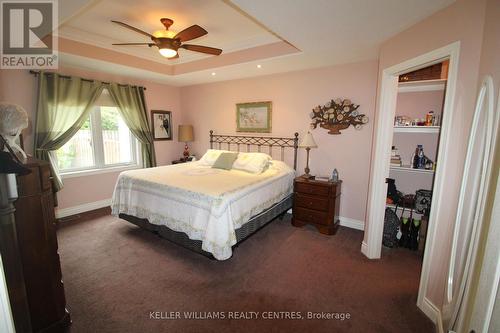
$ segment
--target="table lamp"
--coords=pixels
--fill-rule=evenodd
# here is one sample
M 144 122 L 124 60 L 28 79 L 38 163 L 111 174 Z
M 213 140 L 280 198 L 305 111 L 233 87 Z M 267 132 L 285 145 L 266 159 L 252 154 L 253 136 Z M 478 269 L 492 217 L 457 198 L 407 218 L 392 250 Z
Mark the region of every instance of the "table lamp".
M 307 158 L 304 178 L 308 178 L 309 179 L 313 177 L 309 173 L 310 171 L 308 163 L 309 163 L 309 152 L 311 148 L 316 148 L 318 147 L 311 133 L 309 131 L 304 138 L 302 140 L 299 145 L 299 147 L 307 149 L 306 150 L 307 154 Z
M 190 155 L 189 151 L 188 142 L 194 141 L 194 135 L 193 126 L 191 125 L 179 125 L 178 128 L 178 141 L 180 142 L 184 142 L 185 144 L 183 155 L 185 161 Z

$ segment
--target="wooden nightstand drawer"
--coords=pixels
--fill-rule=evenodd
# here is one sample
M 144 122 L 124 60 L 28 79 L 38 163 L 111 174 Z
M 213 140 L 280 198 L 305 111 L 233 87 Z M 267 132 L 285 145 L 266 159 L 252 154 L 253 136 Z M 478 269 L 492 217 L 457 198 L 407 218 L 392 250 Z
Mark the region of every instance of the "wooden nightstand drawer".
M 297 206 L 306 208 L 321 211 L 325 211 L 325 213 L 328 209 L 328 199 L 326 198 L 312 196 L 299 193 L 295 193 L 295 197 L 294 199 Z
M 314 195 L 327 196 L 329 195 L 329 187 L 325 186 L 311 184 L 305 183 L 296 182 L 295 185 L 295 191 L 297 192 Z
M 325 212 L 318 211 L 299 207 L 295 207 L 293 211 L 294 217 L 295 218 L 301 221 L 311 223 L 319 224 L 328 225 L 327 213 Z

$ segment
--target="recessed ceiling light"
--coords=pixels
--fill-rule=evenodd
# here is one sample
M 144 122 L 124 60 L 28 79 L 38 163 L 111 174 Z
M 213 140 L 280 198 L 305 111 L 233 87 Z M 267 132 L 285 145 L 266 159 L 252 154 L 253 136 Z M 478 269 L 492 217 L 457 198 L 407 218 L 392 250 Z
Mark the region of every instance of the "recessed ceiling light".
M 217 74 L 214 72 L 212 72 L 211 75 L 214 76 Z
M 262 67 L 259 63 L 257 66 L 257 68 L 261 68 Z

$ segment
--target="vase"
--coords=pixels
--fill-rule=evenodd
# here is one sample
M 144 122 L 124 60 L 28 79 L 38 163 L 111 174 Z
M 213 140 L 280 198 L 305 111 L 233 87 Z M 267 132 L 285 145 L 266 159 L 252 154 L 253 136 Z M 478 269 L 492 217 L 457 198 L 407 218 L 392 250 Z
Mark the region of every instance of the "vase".
M 351 125 L 349 124 L 320 124 L 321 127 L 329 130 L 329 132 L 327 133 L 335 135 L 341 134 L 340 130 L 348 129 L 347 128 Z

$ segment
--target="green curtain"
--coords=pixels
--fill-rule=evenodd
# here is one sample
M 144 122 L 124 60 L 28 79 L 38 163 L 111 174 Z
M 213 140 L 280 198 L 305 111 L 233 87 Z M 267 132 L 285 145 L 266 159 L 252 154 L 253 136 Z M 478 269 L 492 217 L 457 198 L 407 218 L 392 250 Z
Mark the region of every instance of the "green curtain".
M 124 121 L 135 137 L 140 141 L 142 148 L 142 158 L 144 167 L 152 167 L 156 166 L 156 160 L 152 132 L 147 117 L 147 111 L 144 94 L 144 89 L 145 88 L 127 85 L 120 85 L 116 83 L 111 83 L 107 88 L 109 91 L 112 98 L 117 105 Z
M 35 156 L 40 159 L 49 161 L 52 169 L 52 174 L 54 178 L 54 192 L 59 191 L 63 185 L 58 170 L 57 161 L 54 155 L 56 150 L 62 147 L 81 127 L 85 121 L 93 107 L 96 100 L 101 94 L 103 87 L 102 82 L 85 80 L 80 78 L 61 76 L 56 73 L 49 73 L 39 72 L 38 79 L 37 113 L 35 129 Z

